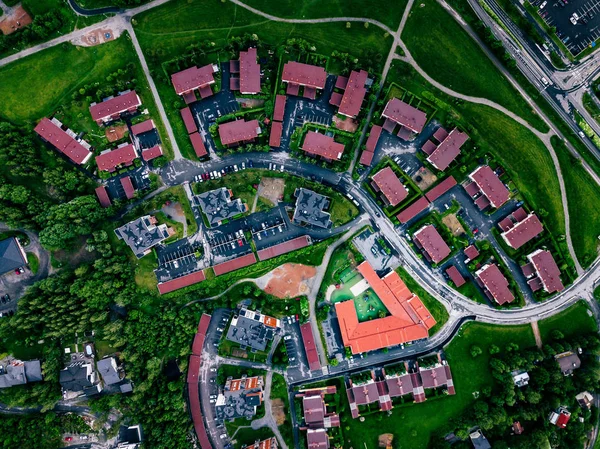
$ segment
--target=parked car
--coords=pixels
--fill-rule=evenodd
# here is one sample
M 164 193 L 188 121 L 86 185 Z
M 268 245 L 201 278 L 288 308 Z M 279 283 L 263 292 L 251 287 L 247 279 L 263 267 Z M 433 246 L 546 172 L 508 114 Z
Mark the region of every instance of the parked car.
M 66 442 L 70 442 L 74 439 L 71 437 L 65 437 L 64 440 Z

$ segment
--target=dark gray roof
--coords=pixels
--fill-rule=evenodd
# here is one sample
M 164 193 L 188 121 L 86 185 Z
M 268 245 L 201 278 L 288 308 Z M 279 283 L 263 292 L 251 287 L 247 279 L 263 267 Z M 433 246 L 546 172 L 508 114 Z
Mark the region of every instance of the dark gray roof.
M 194 197 L 194 202 L 199 205 L 206 216 L 211 226 L 218 224 L 221 221 L 239 214 L 245 212 L 246 208 L 240 199 L 232 200 L 230 191 L 227 188 L 224 187 L 210 191 L 204 192 Z
M 26 378 L 28 382 L 33 382 L 42 381 L 42 375 L 41 364 L 39 360 L 28 361 L 24 362 L 25 366 L 25 372 Z
M 77 362 L 70 365 L 60 371 L 59 381 L 61 385 L 65 390 L 77 392 L 93 386 L 93 384 L 87 376 L 87 365 L 82 362 Z
M 159 225 L 152 224 L 150 215 L 146 215 L 115 229 L 115 233 L 119 239 L 123 240 L 132 250 L 138 259 L 144 256 L 144 252 L 161 242 L 169 237 L 167 226 L 163 224 Z
M 14 270 L 27 264 L 27 261 L 23 254 L 16 238 L 14 237 L 10 237 L 1 241 L 0 242 L 0 275 L 13 270 Z
M 128 393 L 133 391 L 133 385 L 131 382 L 127 382 L 123 384 L 122 384 L 119 386 L 121 394 L 122 393 Z
M 299 223 L 305 223 L 314 226 L 327 229 L 331 227 L 332 223 L 330 219 L 330 214 L 323 211 L 330 206 L 330 199 L 327 197 L 310 190 L 302 188 L 296 188 L 295 195 L 297 199 L 296 206 L 293 218 L 294 222 Z
M 491 449 L 491 445 L 487 439 L 480 430 L 477 430 L 469 435 L 474 448 L 477 449 Z
M 260 388 L 249 390 L 226 391 L 223 395 L 224 403 L 217 402 L 215 409 L 217 418 L 231 420 L 242 417 L 250 419 L 256 414 L 256 407 L 261 404 Z
M 256 319 L 261 315 L 249 310 L 242 309 L 238 315 L 236 325 L 230 324 L 226 338 L 243 346 L 259 351 L 264 351 L 269 341 L 273 339 L 275 330 Z
M 25 372 L 25 366 L 22 364 L 15 366 L 11 365 L 7 365 L 5 369 L 6 373 L 0 376 L 0 388 L 6 388 L 18 385 L 22 385 L 27 383 Z
M 97 361 L 97 368 L 103 379 L 106 385 L 111 385 L 120 382 L 119 374 L 116 368 L 116 360 L 112 357 Z

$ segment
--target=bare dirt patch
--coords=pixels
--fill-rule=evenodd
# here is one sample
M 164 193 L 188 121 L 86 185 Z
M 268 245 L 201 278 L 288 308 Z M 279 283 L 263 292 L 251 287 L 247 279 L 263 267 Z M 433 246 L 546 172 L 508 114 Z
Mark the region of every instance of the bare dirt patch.
M 351 132 L 355 132 L 358 128 L 359 123 L 355 120 L 349 117 L 342 119 L 336 115 L 332 118 L 336 128 L 344 131 Z
M 259 99 L 257 99 L 239 98 L 237 100 L 240 105 L 241 108 L 256 108 L 264 106 L 265 100 Z
M 271 399 L 272 414 L 277 426 L 282 425 L 286 420 L 286 416 L 284 410 L 284 401 L 280 398 Z
M 76 43 L 77 45 L 84 46 L 93 46 L 102 44 L 113 40 L 117 37 L 114 32 L 110 29 L 99 28 L 91 31 L 80 38 Z
M 424 191 L 434 184 L 438 179 L 436 175 L 432 171 L 425 167 L 421 167 L 412 177 L 412 179 L 422 191 Z
M 316 268 L 311 266 L 296 264 L 285 264 L 273 270 L 270 274 L 271 276 L 265 288 L 265 292 L 280 298 L 289 298 L 308 294 L 310 287 L 310 281 L 316 274 Z
M 12 34 L 19 29 L 27 26 L 32 23 L 32 18 L 22 6 L 18 5 L 12 9 L 12 13 L 0 19 L 0 29 L 4 35 Z
M 111 126 L 105 129 L 105 135 L 109 142 L 114 142 L 123 138 L 128 131 L 127 125 L 121 125 Z
M 448 214 L 442 218 L 443 224 L 449 228 L 454 236 L 459 236 L 465 233 L 465 231 L 462 225 L 457 218 L 455 214 Z
M 393 434 L 389 433 L 387 433 L 379 435 L 378 440 L 378 446 L 381 448 L 392 448 Z
M 266 199 L 272 203 L 277 204 L 283 197 L 285 185 L 285 180 L 280 178 L 262 178 L 258 187 L 258 195 Z
M 231 352 L 232 357 L 247 359 L 248 357 L 248 353 L 244 350 L 242 350 L 238 348 L 233 348 Z

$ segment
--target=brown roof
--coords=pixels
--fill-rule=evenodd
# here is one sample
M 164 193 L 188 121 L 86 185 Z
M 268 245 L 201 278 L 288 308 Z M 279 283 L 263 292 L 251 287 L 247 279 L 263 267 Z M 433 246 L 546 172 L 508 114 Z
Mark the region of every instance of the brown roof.
M 131 199 L 134 197 L 135 191 L 131 178 L 129 176 L 125 176 L 120 179 L 120 182 L 125 192 L 127 199 Z
M 205 280 L 205 276 L 203 271 L 198 271 L 193 273 L 161 283 L 158 283 L 158 289 L 161 295 L 167 293 L 186 287 Z
M 196 155 L 200 158 L 206 156 L 208 153 L 204 144 L 202 137 L 198 132 L 195 132 L 191 134 L 190 133 L 189 137 L 193 147 Z
M 397 219 L 403 224 L 407 223 L 410 220 L 423 211 L 429 206 L 429 202 L 426 197 L 420 197 L 419 199 L 404 209 L 397 215 Z
M 95 192 L 102 207 L 108 207 L 111 205 L 111 201 L 108 195 L 108 193 L 105 186 L 100 186 L 95 189 Z
M 283 129 L 283 123 L 274 121 L 271 125 L 271 129 L 269 139 L 269 146 L 277 148 L 281 146 L 281 140 Z
M 259 260 L 262 261 L 267 260 L 292 251 L 308 246 L 310 243 L 309 237 L 305 235 L 267 248 L 261 250 L 257 252 Z
M 559 292 L 563 290 L 564 286 L 560 278 L 560 271 L 552 255 L 549 251 L 541 250 L 537 250 L 528 256 L 528 258 L 531 262 L 544 287 L 544 290 L 549 293 Z
M 217 276 L 231 272 L 256 263 L 256 257 L 254 253 L 250 253 L 248 254 L 217 265 L 213 266 L 214 273 Z
M 376 173 L 372 178 L 373 181 L 387 199 L 391 206 L 395 206 L 405 199 L 408 195 L 407 190 L 390 166 L 388 166 Z
M 487 264 L 475 273 L 477 277 L 494 300 L 501 305 L 512 302 L 514 300 L 514 296 L 509 287 L 509 283 L 505 276 L 502 273 L 497 265 L 493 264 Z
M 343 75 L 338 75 L 336 78 L 335 88 L 342 89 L 342 90 L 346 89 L 346 87 L 348 83 L 348 77 L 342 76 Z
M 374 155 L 374 153 L 366 150 L 364 150 L 361 155 L 359 162 L 363 165 L 370 166 L 372 162 Z
M 435 186 L 426 193 L 426 197 L 431 203 L 449 190 L 458 183 L 453 176 L 449 176 Z
M 310 427 L 324 427 L 325 409 L 325 404 L 321 395 L 315 395 L 313 396 L 305 396 L 303 399 L 303 409 L 304 417 L 306 424 Z
M 257 62 L 257 48 L 251 47 L 246 51 L 241 51 L 239 60 L 240 78 L 240 93 L 245 94 L 255 94 L 261 92 L 261 87 L 260 66 Z
M 309 86 L 320 89 L 324 89 L 327 76 L 326 71 L 321 67 L 292 61 L 285 63 L 281 81 L 304 86 Z
M 439 127 L 434 133 L 433 136 L 438 142 L 442 142 L 447 137 L 449 133 L 443 127 Z
M 374 153 L 379 139 L 383 128 L 381 126 L 377 125 L 373 125 L 373 127 L 371 128 L 369 136 L 366 143 L 366 150 Z
M 171 79 L 177 94 L 180 95 L 186 92 L 214 83 L 213 68 L 212 64 L 210 64 L 199 68 L 195 66 L 189 68 L 171 75 Z
M 85 148 L 81 143 L 77 141 L 56 124 L 47 118 L 43 118 L 34 129 L 35 132 L 55 147 L 60 152 L 77 164 L 81 164 L 87 161 L 91 155 L 91 151 Z
M 434 152 L 437 147 L 437 145 L 433 142 L 430 140 L 429 140 L 425 142 L 422 147 L 422 151 L 428 155 L 429 156 Z
M 327 434 L 325 429 L 308 429 L 306 437 L 308 449 L 329 449 L 330 445 L 329 438 Z
M 223 145 L 229 145 L 252 140 L 257 137 L 260 131 L 260 127 L 257 120 L 246 121 L 243 119 L 220 124 L 218 127 L 219 136 Z
M 542 224 L 536 215 L 532 213 L 526 218 L 507 231 L 502 234 L 502 236 L 508 245 L 515 249 L 519 248 L 534 238 L 542 232 L 543 232 L 543 228 Z
M 302 150 L 310 154 L 317 155 L 329 160 L 340 160 L 344 151 L 344 145 L 340 143 L 335 142 L 333 137 L 327 136 L 314 131 L 308 131 L 302 145 Z
M 470 260 L 472 260 L 479 256 L 479 252 L 474 243 L 466 248 L 465 248 L 463 252 L 466 257 Z
M 143 133 L 150 131 L 155 128 L 155 127 L 154 123 L 152 119 L 149 119 L 144 121 L 137 124 L 131 126 L 131 130 L 132 134 L 136 136 Z
M 193 116 L 189 107 L 186 107 L 182 109 L 181 108 L 180 112 L 184 122 L 188 134 L 190 134 L 198 131 L 198 129 L 193 117 Z
M 452 281 L 456 286 L 456 287 L 460 287 L 466 283 L 466 281 L 462 275 L 459 271 L 454 265 L 450 265 L 445 271 Z
M 440 144 L 427 159 L 431 164 L 439 170 L 444 171 L 459 154 L 462 146 L 467 140 L 468 138 L 467 134 L 461 132 L 455 128 L 450 133 Z
M 118 166 L 122 164 L 129 165 L 137 158 L 137 153 L 133 144 L 129 144 L 98 155 L 95 159 L 99 170 L 112 171 Z
M 426 114 L 423 112 L 396 98 L 392 98 L 388 102 L 382 115 L 386 118 L 388 118 L 397 123 L 417 133 L 421 132 L 427 120 Z
M 356 71 L 352 71 L 348 80 L 342 100 L 339 109 L 339 113 L 349 117 L 355 117 L 359 114 L 366 92 L 365 84 L 368 77 L 368 73 L 362 69 L 360 72 Z
M 332 105 L 338 107 L 340 106 L 343 98 L 343 95 L 340 93 L 336 92 L 332 92 L 329 102 Z
M 149 161 L 154 159 L 163 155 L 162 147 L 160 145 L 156 145 L 152 147 L 147 149 L 142 150 L 142 159 L 146 161 Z
M 130 91 L 99 103 L 91 105 L 89 109 L 92 117 L 96 122 L 136 108 L 141 105 L 141 100 L 135 91 Z
M 276 121 L 282 122 L 284 118 L 285 107 L 287 98 L 285 95 L 277 95 L 276 98 L 274 107 L 273 120 Z
M 437 230 L 433 225 L 426 225 L 417 231 L 413 236 L 417 243 L 422 247 L 426 254 L 433 263 L 438 263 L 445 259 L 445 258 L 452 252 Z
M 498 208 L 504 204 L 509 199 L 510 193 L 508 190 L 496 174 L 488 165 L 478 167 L 475 171 L 471 173 L 469 177 L 474 181 L 493 207 Z
M 321 367 L 312 329 L 310 323 L 306 323 L 300 326 L 301 333 L 309 367 L 310 370 L 312 371 L 320 369 Z

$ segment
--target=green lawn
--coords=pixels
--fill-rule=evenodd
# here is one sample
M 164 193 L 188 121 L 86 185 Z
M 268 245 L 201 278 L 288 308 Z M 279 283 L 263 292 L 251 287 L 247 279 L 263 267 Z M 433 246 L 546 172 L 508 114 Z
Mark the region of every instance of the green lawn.
M 545 124 L 499 71 L 479 46 L 435 0 L 423 0 L 414 4 L 402 36 L 404 41 L 412 55 L 422 69 L 443 85 L 463 94 L 486 98 L 504 106 L 517 114 L 542 131 L 548 131 Z
M 549 318 L 542 320 L 538 323 L 539 330 L 543 341 L 547 341 L 550 337 L 551 332 L 556 329 L 560 330 L 564 334 L 567 339 L 577 334 L 598 331 L 598 327 L 593 317 L 588 314 L 589 309 L 586 303 L 582 300 L 560 313 Z
M 489 303 L 474 283 L 474 282 L 469 279 L 468 278 L 467 282 L 460 287 L 456 289 L 457 291 L 476 302 L 484 304 L 488 304 Z
M 36 274 L 39 268 L 39 260 L 35 253 L 29 252 L 26 253 L 27 257 L 27 260 L 29 267 L 33 273 L 34 274 Z
M 571 236 L 576 255 L 581 265 L 585 268 L 589 267 L 598 255 L 598 236 L 600 236 L 600 188 L 579 162 L 573 157 L 560 139 L 553 137 L 552 143 L 559 159 L 567 194 L 569 213 L 571 220 Z

